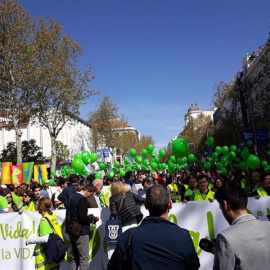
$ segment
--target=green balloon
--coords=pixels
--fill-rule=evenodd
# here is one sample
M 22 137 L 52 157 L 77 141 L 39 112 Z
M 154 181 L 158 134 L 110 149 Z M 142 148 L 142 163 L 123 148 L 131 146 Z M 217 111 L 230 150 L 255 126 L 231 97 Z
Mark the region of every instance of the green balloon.
M 260 163 L 260 161 L 258 157 L 256 155 L 250 154 L 247 160 L 247 164 L 248 166 L 251 170 L 255 170 L 259 167 Z
M 189 162 L 193 163 L 194 162 L 196 161 L 196 158 L 194 154 L 189 154 L 188 158 Z
M 90 156 L 91 160 L 91 163 L 93 163 L 98 160 L 98 154 L 94 152 L 94 154 L 93 152 Z
M 169 159 L 172 163 L 176 163 L 176 159 L 175 156 L 170 156 L 170 159 Z
M 50 186 L 54 186 L 55 182 L 54 179 L 50 179 Z
M 141 152 L 142 157 L 146 157 L 148 153 L 146 149 L 142 149 Z
M 71 164 L 73 170 L 78 173 L 82 173 L 82 172 L 84 169 L 84 164 L 82 160 L 77 158 L 78 159 L 74 159 Z
M 165 163 L 162 163 L 161 166 L 162 170 L 165 170 L 167 166 Z
M 208 161 L 211 163 L 213 160 L 213 158 L 212 157 L 208 157 Z
M 244 158 L 242 159 L 246 161 L 248 159 L 249 155 L 249 149 L 248 148 L 244 148 L 241 153 L 241 157 Z
M 264 167 L 265 172 L 270 173 L 270 165 L 266 165 L 268 166 Z
M 151 154 L 154 149 L 154 146 L 151 144 L 150 143 L 147 147 L 148 153 L 150 153 Z
M 154 162 L 159 163 L 160 161 L 159 157 L 157 156 L 154 158 Z
M 252 140 L 249 140 L 247 141 L 247 145 L 250 149 L 253 145 L 253 141 Z
M 138 156 L 136 156 L 135 161 L 139 164 L 143 163 L 142 162 L 142 157 Z
M 189 168 L 188 164 L 184 164 L 183 167 L 185 170 L 188 170 Z
M 173 169 L 175 169 L 174 163 L 170 161 L 168 161 L 168 168 L 172 170 Z
M 266 160 L 262 160 L 261 163 L 261 165 L 264 169 L 268 164 Z
M 209 162 L 205 162 L 204 164 L 204 168 L 209 171 L 211 168 L 211 164 Z
M 156 151 L 152 151 L 151 154 L 152 159 L 153 158 L 156 157 Z
M 74 155 L 74 159 L 81 159 L 82 161 L 82 155 L 78 153 Z
M 229 149 L 228 146 L 223 146 L 222 149 L 222 153 L 225 155 L 229 153 Z
M 237 157 L 236 156 L 235 152 L 230 152 L 228 156 L 229 160 L 233 160 Z
M 246 171 L 247 170 L 247 166 L 246 162 L 242 161 L 239 163 L 239 166 L 242 171 Z
M 117 168 L 121 167 L 120 166 L 120 162 L 119 161 L 115 161 L 114 166 Z
M 132 149 L 130 149 L 129 153 L 131 158 L 134 158 L 136 155 L 136 151 L 133 147 Z
M 120 176 L 120 177 L 124 177 L 126 172 L 123 170 L 121 168 L 119 172 Z
M 232 152 L 236 152 L 237 151 L 237 147 L 235 145 L 231 145 L 230 148 L 231 153 Z
M 216 165 L 216 166 L 219 170 L 223 167 L 221 162 L 217 162 Z
M 57 177 L 56 173 L 55 172 L 51 172 L 51 174 L 54 178 Z
M 228 174 L 226 173 L 228 173 L 226 168 L 222 167 L 224 168 L 221 168 L 221 174 L 226 175 Z
M 180 158 L 182 159 L 182 164 L 188 163 L 186 162 L 188 161 L 187 157 Z
M 115 175 L 115 172 L 112 170 L 111 169 L 108 173 L 108 177 L 111 179 L 113 179 Z
M 179 157 L 183 157 L 187 155 L 189 148 L 188 144 L 185 140 L 181 138 L 179 138 L 175 139 L 172 143 L 172 152 L 174 156 Z
M 91 163 L 91 159 L 90 155 L 91 154 L 82 156 L 82 160 L 83 162 L 86 166 L 89 165 L 90 161 Z
M 183 160 L 181 158 L 177 158 L 177 164 L 182 165 L 183 164 Z
M 180 166 L 182 165 L 176 164 L 176 168 L 177 170 L 181 170 L 182 167 Z
M 215 149 L 215 152 L 219 154 L 218 155 L 222 153 L 222 148 L 219 146 L 218 145 Z
M 127 156 L 124 160 L 124 162 L 126 165 L 129 164 L 130 160 Z
M 82 151 L 81 155 L 82 157 L 86 156 L 90 156 L 90 152 L 85 150 L 83 151 Z
M 156 170 L 157 168 L 157 163 L 156 162 L 152 162 L 151 164 L 151 168 L 152 170 Z
M 105 164 L 103 163 L 99 163 L 99 167 L 102 171 L 105 167 Z
M 162 158 L 164 158 L 166 153 L 165 150 L 164 151 L 163 149 L 159 151 L 159 156 Z
M 214 138 L 211 136 L 207 138 L 207 144 L 208 146 L 212 146 L 214 143 Z

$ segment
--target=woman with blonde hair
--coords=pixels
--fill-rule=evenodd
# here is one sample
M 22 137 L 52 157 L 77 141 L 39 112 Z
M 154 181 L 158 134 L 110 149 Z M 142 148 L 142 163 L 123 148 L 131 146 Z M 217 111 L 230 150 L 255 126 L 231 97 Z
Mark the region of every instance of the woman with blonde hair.
M 124 184 L 120 181 L 116 181 L 111 183 L 111 195 L 109 203 L 111 214 L 110 220 L 120 219 L 122 222 L 122 232 L 124 232 L 128 229 L 136 226 L 142 220 L 143 216 L 138 206 L 139 205 L 145 202 L 145 198 L 143 198 L 135 194 L 130 191 L 125 192 Z M 107 252 L 108 250 L 108 254 L 109 260 L 112 255 L 115 246 L 108 245 Z
M 49 234 L 53 233 L 58 234 L 59 237 L 63 239 L 62 230 L 61 232 L 61 227 L 55 214 L 51 210 L 51 200 L 46 197 L 42 197 L 38 203 L 38 211 L 42 216 L 39 225 L 37 233 L 38 237 L 33 236 L 27 240 L 26 244 L 36 244 L 34 252 L 35 260 L 35 269 L 43 270 L 52 269 L 57 270 L 55 269 L 60 269 L 60 265 L 54 262 L 49 263 L 44 252 L 41 244 L 48 242 Z

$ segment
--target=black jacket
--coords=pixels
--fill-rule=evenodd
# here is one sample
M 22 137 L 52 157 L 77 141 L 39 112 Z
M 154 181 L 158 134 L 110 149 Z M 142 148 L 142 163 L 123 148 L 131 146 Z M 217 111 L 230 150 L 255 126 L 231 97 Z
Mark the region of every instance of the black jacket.
M 77 185 L 72 185 L 64 189 L 63 190 L 59 195 L 58 198 L 59 201 L 63 202 L 66 209 L 68 208 L 69 200 L 72 195 L 76 193 L 77 187 Z
M 145 198 L 143 198 L 131 192 L 126 192 L 126 195 L 123 201 L 122 207 L 121 208 L 119 214 L 118 213 L 119 206 L 121 201 L 122 195 L 118 193 L 118 194 L 113 195 L 110 197 L 110 201 L 111 219 L 113 220 L 117 218 L 117 214 L 120 220 L 122 220 L 122 224 L 123 226 L 130 220 L 134 217 L 136 217 L 138 223 L 142 220 L 143 216 L 137 205 L 137 203 L 143 203 L 145 202 Z
M 108 264 L 107 270 L 125 270 L 128 260 L 129 262 L 129 269 L 136 270 L 152 269 L 159 270 L 197 270 L 200 266 L 199 259 L 197 255 L 191 238 L 188 231 L 169 221 L 163 218 L 154 216 L 149 216 L 144 219 L 140 225 L 134 229 L 130 229 L 123 233 Z M 133 234 L 131 244 L 131 255 L 128 255 L 128 243 L 131 230 L 133 230 Z

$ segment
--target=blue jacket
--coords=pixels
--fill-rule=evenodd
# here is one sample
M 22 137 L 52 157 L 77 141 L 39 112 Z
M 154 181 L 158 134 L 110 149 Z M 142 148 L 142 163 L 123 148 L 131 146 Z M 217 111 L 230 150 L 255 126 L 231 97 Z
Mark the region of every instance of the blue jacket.
M 132 229 L 126 231 L 122 236 L 118 243 L 110 261 L 109 260 L 107 270 L 121 270 L 127 269 L 125 266 L 129 258 L 130 260 L 129 269 L 136 270 L 147 270 L 151 269 L 160 270 L 197 270 L 200 266 L 199 259 L 195 251 L 193 243 L 188 231 L 163 218 L 154 216 L 149 216 L 142 221 L 141 225 L 134 229 L 131 248 L 131 255 L 128 259 L 128 242 L 130 233 Z

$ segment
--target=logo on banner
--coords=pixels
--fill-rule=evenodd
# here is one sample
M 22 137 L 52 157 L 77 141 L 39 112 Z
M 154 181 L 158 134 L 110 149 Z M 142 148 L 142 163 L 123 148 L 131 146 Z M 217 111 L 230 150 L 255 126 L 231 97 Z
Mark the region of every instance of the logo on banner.
M 119 225 L 110 225 L 108 226 L 109 234 L 109 238 L 112 239 L 116 239 L 118 237 Z

